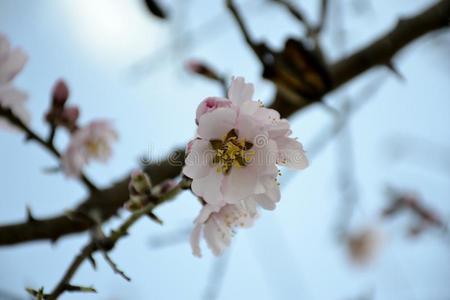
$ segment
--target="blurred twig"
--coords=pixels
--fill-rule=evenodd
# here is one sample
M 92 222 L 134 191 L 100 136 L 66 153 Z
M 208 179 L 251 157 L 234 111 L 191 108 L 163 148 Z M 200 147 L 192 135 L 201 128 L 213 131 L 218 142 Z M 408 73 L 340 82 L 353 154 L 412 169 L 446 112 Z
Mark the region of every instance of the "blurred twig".
M 100 240 L 95 238 L 87 244 L 75 258 L 62 278 L 54 289 L 46 298 L 50 300 L 56 299 L 67 290 L 67 286 L 78 269 L 86 259 L 92 259 L 92 254 L 100 249 L 104 257 L 116 273 L 120 274 L 120 275 L 129 281 L 131 279 L 123 273 L 123 271 L 119 270 L 116 265 L 106 253 L 111 250 L 120 239 L 128 234 L 128 229 L 142 217 L 145 216 L 154 209 L 157 203 L 150 202 L 141 209 L 134 211 L 117 229 L 112 231 L 110 235 Z M 169 199 L 173 199 L 179 193 L 186 188 L 186 182 L 182 179 L 177 186 L 158 198 L 158 202 L 163 202 Z

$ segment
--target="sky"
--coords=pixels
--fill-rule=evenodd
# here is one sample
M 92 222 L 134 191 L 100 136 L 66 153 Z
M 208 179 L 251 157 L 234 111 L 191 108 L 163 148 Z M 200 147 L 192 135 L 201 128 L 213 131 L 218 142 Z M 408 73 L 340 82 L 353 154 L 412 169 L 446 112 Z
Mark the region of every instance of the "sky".
M 360 295 L 372 294 L 374 299 L 450 300 L 450 240 L 436 229 L 413 240 L 404 234 L 411 218 L 405 215 L 383 224 L 378 217 L 380 210 L 388 204 L 387 187 L 415 192 L 448 222 L 450 215 L 450 125 L 450 86 L 449 31 L 427 36 L 399 53 L 394 60 L 404 80 L 383 69 L 374 69 L 326 97 L 327 105 L 340 110 L 344 103 L 364 103 L 352 116 L 345 129 L 335 137 L 327 137 L 336 122 L 335 116 L 322 106 L 309 107 L 291 118 L 294 135 L 302 142 L 311 160 L 310 168 L 300 172 L 285 172 L 281 179 L 282 199 L 275 212 L 265 211 L 252 228 L 237 233 L 229 250 L 220 258 L 213 257 L 203 243 L 204 258 L 192 257 L 187 235 L 200 208 L 192 193 L 185 192 L 174 201 L 158 208 L 156 213 L 164 222 L 163 226 L 142 219 L 111 253 L 112 258 L 133 279 L 130 283 L 117 276 L 99 256 L 96 272 L 85 262 L 71 283 L 96 286 L 98 294 L 65 294 L 61 299 L 265 299 L 355 299 Z M 140 1 L 97 0 L 59 1 L 1 0 L 0 5 L 0 31 L 8 36 L 12 44 L 25 50 L 30 58 L 14 84 L 29 93 L 28 107 L 32 113 L 32 127 L 43 135 L 47 130 L 42 117 L 48 106 L 51 88 L 57 79 L 64 78 L 70 87 L 70 103 L 81 106 L 81 124 L 100 118 L 112 120 L 120 135 L 109 164 L 91 164 L 85 172 L 104 188 L 126 175 L 137 166 L 143 154 L 156 159 L 185 144 L 194 135 L 196 106 L 204 97 L 221 95 L 220 86 L 188 73 L 183 67 L 187 59 L 196 58 L 204 60 L 228 76 L 240 75 L 255 84 L 255 97 L 269 104 L 275 88 L 260 77 L 261 67 L 243 40 L 222 1 L 176 0 L 164 2 L 170 13 L 170 21 L 162 21 L 150 16 Z M 24 144 L 21 134 L 2 131 L 0 135 L 0 224 L 24 220 L 26 206 L 30 207 L 37 219 L 54 215 L 74 206 L 87 195 L 81 184 L 58 174 L 44 174 L 43 169 L 57 165 L 56 161 L 42 149 L 31 143 Z M 333 2 L 322 40 L 329 60 L 333 61 L 363 46 L 396 24 L 398 17 L 412 15 L 434 2 L 427 0 L 369 1 L 342 0 Z M 85 234 L 67 236 L 54 244 L 43 241 L 0 248 L 0 299 L 27 299 L 24 287 L 51 289 L 89 237 Z M 382 232 L 383 244 L 373 262 L 365 267 L 352 264 L 345 247 L 336 237 L 340 209 L 347 196 L 341 191 L 342 167 L 350 169 L 357 202 L 350 224 L 352 229 L 372 227 Z M 301 37 L 304 29 L 282 8 L 265 0 L 237 1 L 254 37 L 279 50 L 288 36 Z M 318 6 L 315 1 L 303 1 L 304 8 L 310 20 L 317 20 Z M 105 227 L 114 228 L 128 213 L 122 212 Z M 63 150 L 69 138 L 59 133 L 56 143 Z M 324 138 L 326 142 L 319 152 L 315 145 Z M 173 240 L 165 246 L 154 245 L 165 239 Z M 365 92 L 371 86 L 377 87 L 374 93 Z

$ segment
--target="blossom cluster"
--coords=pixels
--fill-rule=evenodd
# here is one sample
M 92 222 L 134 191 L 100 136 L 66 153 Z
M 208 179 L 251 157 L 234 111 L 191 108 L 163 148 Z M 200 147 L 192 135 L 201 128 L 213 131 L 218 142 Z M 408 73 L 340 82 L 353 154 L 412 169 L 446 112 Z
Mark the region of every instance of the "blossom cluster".
M 58 80 L 55 85 L 52 94 L 52 99 L 50 107 L 45 115 L 45 120 L 50 126 L 53 132 L 50 136 L 48 143 L 53 143 L 53 138 L 56 131 L 57 127 L 62 127 L 67 129 L 70 134 L 70 141 L 68 146 L 61 157 L 61 167 L 64 173 L 70 177 L 77 177 L 81 175 L 82 168 L 92 160 L 97 160 L 101 162 L 106 162 L 111 155 L 112 150 L 111 143 L 117 139 L 117 133 L 109 121 L 101 120 L 95 120 L 82 127 L 78 126 L 79 110 L 78 106 L 66 106 L 69 95 L 69 90 L 66 84 L 63 80 Z M 30 114 L 26 108 L 25 103 L 27 99 L 27 95 L 13 86 L 12 81 L 24 66 L 27 60 L 27 56 L 20 48 L 12 49 L 9 41 L 4 35 L 0 34 L 0 107 L 10 110 L 14 116 L 18 118 L 25 126 L 29 126 Z M 0 118 L 0 127 L 13 127 L 5 118 Z
M 195 227 L 191 236 L 191 245 L 194 255 L 201 256 L 199 242 L 202 235 L 209 247 L 215 255 L 220 255 L 229 244 L 236 228 L 250 227 L 258 216 L 258 207 L 273 211 L 280 199 L 280 192 L 277 177 L 280 173 L 277 165 L 285 166 L 294 169 L 303 169 L 309 165 L 302 146 L 296 139 L 291 137 L 290 124 L 275 110 L 264 107 L 261 101 L 253 101 L 254 87 L 241 77 L 233 78 L 228 94 L 228 98 L 211 97 L 204 100 L 198 107 L 196 114 L 197 129 L 195 138 L 187 145 L 187 154 L 183 171 L 184 175 L 192 179 L 191 190 L 205 203 L 195 222 Z

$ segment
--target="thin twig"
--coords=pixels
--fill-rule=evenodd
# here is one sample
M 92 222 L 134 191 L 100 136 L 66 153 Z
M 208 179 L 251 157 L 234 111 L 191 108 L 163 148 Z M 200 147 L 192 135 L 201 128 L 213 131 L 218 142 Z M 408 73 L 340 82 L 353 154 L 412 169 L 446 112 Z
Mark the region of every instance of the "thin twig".
M 247 44 L 253 51 L 259 59 L 264 66 L 265 62 L 264 58 L 267 53 L 270 50 L 263 44 L 258 44 L 253 41 L 247 28 L 244 22 L 242 17 L 234 4 L 233 0 L 226 0 L 226 3 L 229 10 L 236 21 L 242 34 L 244 37 Z
M 158 197 L 157 201 L 149 203 L 141 209 L 134 211 L 117 229 L 112 231 L 111 234 L 100 241 L 93 239 L 84 247 L 79 255 L 77 255 L 63 277 L 47 298 L 47 299 L 52 300 L 57 299 L 60 295 L 66 291 L 66 286 L 68 285 L 78 269 L 85 260 L 90 258 L 95 251 L 101 250 L 105 259 L 115 272 L 119 274 L 126 279 L 130 281 L 130 278 L 117 268 L 117 266 L 106 253 L 112 249 L 118 241 L 121 238 L 127 235 L 130 227 L 134 224 L 142 217 L 146 215 L 154 209 L 157 204 L 161 203 L 173 198 L 186 188 L 189 183 L 183 179 L 182 179 L 177 186 L 172 189 L 165 194 Z
M 323 0 L 321 1 L 321 5 L 320 12 L 319 21 L 317 25 L 314 29 L 314 31 L 315 35 L 319 35 L 323 29 L 325 24 L 328 8 L 328 0 Z
M 105 260 L 110 266 L 116 274 L 118 274 L 123 278 L 128 281 L 131 281 L 131 278 L 125 274 L 122 270 L 118 268 L 117 264 L 113 261 L 105 250 L 101 250 L 101 252 Z

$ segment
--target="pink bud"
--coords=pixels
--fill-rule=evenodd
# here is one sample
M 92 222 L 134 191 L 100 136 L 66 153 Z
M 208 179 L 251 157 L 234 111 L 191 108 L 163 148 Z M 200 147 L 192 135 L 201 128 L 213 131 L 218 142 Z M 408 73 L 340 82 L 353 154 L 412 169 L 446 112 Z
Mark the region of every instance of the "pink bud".
M 55 84 L 53 88 L 53 92 L 52 96 L 53 102 L 53 106 L 58 107 L 63 107 L 69 96 L 69 90 L 64 80 L 60 79 Z
M 202 101 L 199 105 L 196 112 L 196 124 L 198 125 L 201 116 L 206 113 L 213 111 L 218 108 L 225 107 L 231 107 L 233 103 L 229 100 L 224 98 L 214 97 L 209 97 Z
M 189 60 L 186 64 L 186 69 L 191 72 L 194 73 L 201 75 L 214 80 L 219 80 L 219 76 L 208 66 L 204 63 L 196 60 Z
M 65 108 L 62 114 L 62 116 L 63 120 L 71 124 L 75 124 L 80 114 L 79 109 L 77 106 L 73 106 Z

